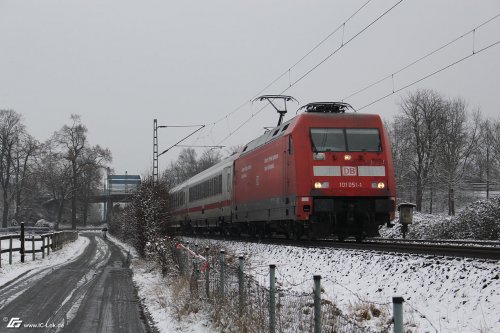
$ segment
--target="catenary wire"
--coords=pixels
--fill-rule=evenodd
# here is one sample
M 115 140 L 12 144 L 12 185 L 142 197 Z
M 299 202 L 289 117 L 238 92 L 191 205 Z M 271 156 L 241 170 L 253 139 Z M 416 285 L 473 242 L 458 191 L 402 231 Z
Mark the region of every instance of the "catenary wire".
M 331 53 L 321 61 L 300 77 L 287 88 L 284 91 L 284 92 L 299 82 L 310 74 L 330 58 L 334 55 L 341 49 L 347 45 L 356 38 L 368 29 L 379 20 L 387 14 L 405 0 L 399 0 L 399 1 L 371 22 L 356 34 Z
M 478 50 L 475 50 L 470 54 L 452 63 L 445 66 L 398 89 L 393 89 L 393 91 L 357 109 L 358 111 L 366 108 L 390 96 L 422 81 L 458 64 L 459 63 L 500 43 L 500 40 Z M 432 52 L 418 60 L 404 67 L 398 71 L 369 86 L 372 86 L 402 71 L 411 66 L 415 63 L 420 61 L 446 47 L 453 43 L 457 40 L 466 36 L 472 32 L 485 25 L 497 18 L 500 17 L 500 13 L 490 19 L 475 27 L 475 28 Z M 236 132 L 250 121 L 253 117 L 261 112 L 268 105 L 265 105 L 239 125 L 232 133 L 221 140 L 218 144 L 220 144 L 230 137 Z M 294 85 L 323 63 L 343 46 L 340 47 L 315 66 L 308 72 L 281 92 L 281 94 L 285 92 Z M 386 14 L 402 1 L 402 0 L 388 10 L 382 16 Z M 348 42 L 357 36 L 368 27 L 368 26 L 359 33 L 351 38 Z M 375 21 L 370 24 L 371 25 L 381 17 L 378 17 Z
M 299 64 L 323 44 L 342 28 L 345 28 L 345 25 L 373 0 L 369 0 L 364 3 L 352 14 L 341 24 L 330 33 L 305 54 L 284 72 L 278 76 L 267 85 L 254 95 L 254 97 L 249 100 L 244 102 L 234 109 L 220 118 L 213 122 L 209 124 L 212 129 L 218 123 L 225 120 L 228 121 L 229 117 L 243 108 L 247 105 L 251 103 L 253 99 L 261 94 L 270 87 L 286 75 L 290 73 L 291 69 L 295 68 Z M 245 122 L 242 126 L 238 126 L 236 130 L 232 131 L 229 128 L 229 135 L 223 139 L 224 141 L 231 136 L 248 122 Z M 252 114 L 252 118 L 263 110 L 263 107 L 254 114 Z M 199 141 L 199 137 L 198 137 L 195 142 Z M 290 83 L 289 89 L 292 85 Z M 267 107 L 267 103 L 264 107 Z
M 371 102 L 357 109 L 357 110 L 361 110 L 366 108 L 394 94 L 410 87 L 445 70 L 454 66 L 484 51 L 489 49 L 494 46 L 500 44 L 500 40 L 490 44 L 474 52 L 463 57 L 458 60 L 451 63 L 443 67 L 414 81 L 379 98 L 378 98 Z
M 282 94 L 287 91 L 310 74 L 329 59 L 352 41 L 358 37 L 382 18 L 404 1 L 405 0 L 400 0 L 376 18 L 367 25 L 357 33 L 319 62 L 310 69 L 304 74 L 282 91 L 279 93 Z M 238 126 L 228 135 L 220 140 L 217 144 L 220 145 L 245 125 L 253 118 L 266 108 L 269 104 L 266 104 L 244 121 Z
M 294 68 L 303 61 L 343 27 L 355 16 L 365 7 L 373 0 L 368 0 L 352 14 L 341 24 L 330 33 L 307 52 L 298 60 L 285 71 L 274 79 L 263 88 L 258 91 L 252 98 L 244 102 L 236 108 L 219 119 L 210 124 L 215 124 L 221 121 L 235 113 L 240 110 L 251 102 L 255 98 L 259 96 L 270 87 L 286 75 L 289 74 L 290 70 Z
M 463 38 L 474 32 L 478 29 L 489 23 L 499 17 L 500 17 L 500 13 L 486 21 L 463 34 L 432 51 L 419 58 L 405 66 L 394 72 L 368 85 L 367 86 L 352 93 L 346 97 L 342 98 L 341 101 L 346 100 L 360 93 L 365 91 L 378 84 L 392 77 L 397 74 L 398 74 L 431 56 L 453 44 Z

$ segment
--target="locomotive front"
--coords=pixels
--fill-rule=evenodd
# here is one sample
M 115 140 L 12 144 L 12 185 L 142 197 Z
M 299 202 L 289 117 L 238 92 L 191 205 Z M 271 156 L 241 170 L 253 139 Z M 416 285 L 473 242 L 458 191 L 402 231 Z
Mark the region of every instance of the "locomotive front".
M 298 216 L 304 220 L 309 233 L 314 235 L 335 234 L 342 240 L 346 237 L 353 236 L 358 240 L 379 235 L 378 228 L 385 224 L 390 225 L 390 221 L 394 219 L 395 201 L 395 184 L 391 150 L 388 136 L 378 115 L 339 112 L 337 104 L 333 103 L 325 108 L 324 103 L 316 103 L 322 106 L 318 109 L 309 108 L 294 129 L 302 137 L 301 154 L 297 154 L 297 196 Z

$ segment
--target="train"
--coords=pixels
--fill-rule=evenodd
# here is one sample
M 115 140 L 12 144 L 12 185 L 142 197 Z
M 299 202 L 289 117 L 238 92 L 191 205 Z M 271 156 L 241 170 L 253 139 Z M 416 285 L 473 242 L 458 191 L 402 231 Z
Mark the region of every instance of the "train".
M 379 235 L 379 229 L 385 225 L 391 226 L 395 216 L 396 188 L 390 141 L 388 134 L 379 115 L 354 112 L 346 112 L 349 105 L 337 102 L 319 102 L 306 104 L 296 116 L 274 128 L 245 145 L 237 152 L 211 167 L 173 188 L 170 193 L 171 217 L 168 222 L 168 227 L 185 233 L 202 234 L 246 235 L 252 237 L 269 237 L 281 235 L 294 240 L 335 237 L 342 241 L 351 236 L 358 241 Z

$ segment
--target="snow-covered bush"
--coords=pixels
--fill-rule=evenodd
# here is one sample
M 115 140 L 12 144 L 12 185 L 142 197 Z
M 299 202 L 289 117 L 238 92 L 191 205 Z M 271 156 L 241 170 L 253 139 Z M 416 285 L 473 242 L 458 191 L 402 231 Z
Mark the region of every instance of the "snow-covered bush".
M 141 256 L 154 255 L 157 251 L 160 240 L 164 235 L 164 225 L 170 213 L 169 208 L 169 191 L 165 183 L 161 182 L 155 186 L 150 178 L 142 183 L 133 197 L 132 202 L 123 209 L 116 207 L 113 212 L 113 217 L 109 225 L 109 232 L 124 241 L 129 243 L 134 246 L 137 251 Z
M 462 210 L 453 220 L 453 226 L 455 238 L 464 239 L 473 239 L 496 240 L 500 239 L 500 197 L 496 197 L 488 200 L 480 200 Z
M 449 216 L 415 213 L 414 218 L 414 223 L 410 225 L 407 237 L 411 239 L 463 239 L 486 240 L 500 240 L 500 197 L 496 197 L 490 199 L 477 201 L 461 210 L 456 216 Z M 396 226 L 390 230 L 382 230 L 382 236 L 385 237 L 397 238 L 401 237 L 400 224 L 396 224 Z

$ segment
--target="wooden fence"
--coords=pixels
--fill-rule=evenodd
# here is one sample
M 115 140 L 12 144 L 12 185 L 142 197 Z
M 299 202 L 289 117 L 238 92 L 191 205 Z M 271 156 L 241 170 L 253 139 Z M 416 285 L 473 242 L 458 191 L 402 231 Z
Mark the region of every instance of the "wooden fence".
M 65 231 L 51 232 L 38 235 L 25 235 L 24 223 L 21 223 L 20 234 L 13 234 L 0 236 L 0 268 L 2 265 L 2 253 L 8 253 L 9 264 L 12 264 L 13 258 L 13 253 L 19 252 L 20 256 L 20 261 L 24 263 L 26 254 L 32 254 L 32 260 L 36 260 L 36 253 L 41 253 L 43 259 L 46 255 L 50 255 L 50 250 L 55 251 L 62 248 L 63 244 L 78 239 L 78 231 Z M 2 241 L 6 240 L 8 240 L 8 247 L 2 246 Z M 31 249 L 27 250 L 26 247 L 27 244 L 31 245 Z

